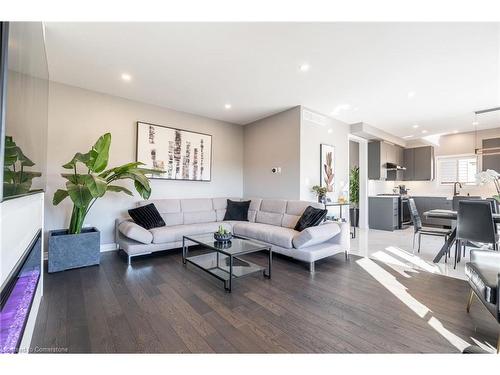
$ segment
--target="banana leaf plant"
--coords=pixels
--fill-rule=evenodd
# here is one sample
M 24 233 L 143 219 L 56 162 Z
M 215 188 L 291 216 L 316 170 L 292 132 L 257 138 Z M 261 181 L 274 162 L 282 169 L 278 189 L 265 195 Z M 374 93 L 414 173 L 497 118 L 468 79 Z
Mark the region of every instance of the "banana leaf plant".
M 157 174 L 162 172 L 157 170 L 142 168 L 143 163 L 139 162 L 128 163 L 114 168 L 107 169 L 111 139 L 111 134 L 107 133 L 100 137 L 90 150 L 86 154 L 76 153 L 72 160 L 62 166 L 65 169 L 72 170 L 72 173 L 64 173 L 60 175 L 66 179 L 66 189 L 59 189 L 54 193 L 53 204 L 57 205 L 67 197 L 73 201 L 73 207 L 68 234 L 80 234 L 86 216 L 96 201 L 108 192 L 121 192 L 131 196 L 134 194 L 127 188 L 114 184 L 119 180 L 133 180 L 136 190 L 143 199 L 148 199 L 152 191 L 146 174 Z M 87 173 L 79 173 L 79 166 L 85 168 Z
M 6 136 L 5 139 L 4 162 L 4 170 L 3 193 L 4 197 L 14 196 L 30 192 L 33 179 L 41 176 L 41 172 L 28 171 L 24 168 L 28 167 L 32 167 L 36 164 L 28 158 L 16 144 L 11 136 Z

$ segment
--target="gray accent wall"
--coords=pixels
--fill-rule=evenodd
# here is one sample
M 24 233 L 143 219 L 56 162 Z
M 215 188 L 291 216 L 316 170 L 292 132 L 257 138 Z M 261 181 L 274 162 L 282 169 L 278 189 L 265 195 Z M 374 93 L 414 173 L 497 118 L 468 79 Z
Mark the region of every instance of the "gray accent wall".
M 244 126 L 244 151 L 243 188 L 245 197 L 277 198 L 282 199 L 300 199 L 300 120 L 301 108 L 298 106 Z M 272 167 L 281 167 L 281 173 L 272 173 Z

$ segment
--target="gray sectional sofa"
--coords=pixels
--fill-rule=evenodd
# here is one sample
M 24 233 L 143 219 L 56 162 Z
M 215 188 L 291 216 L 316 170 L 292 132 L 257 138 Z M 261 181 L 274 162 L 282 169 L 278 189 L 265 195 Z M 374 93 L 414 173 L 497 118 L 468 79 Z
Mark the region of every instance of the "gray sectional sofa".
M 243 200 L 251 200 L 248 216 L 249 221 L 223 221 L 227 204 L 227 198 L 196 198 L 194 199 L 163 199 L 138 202 L 138 206 L 153 203 L 165 221 L 166 226 L 147 230 L 134 223 L 126 214 L 116 220 L 116 244 L 127 253 L 129 265 L 132 257 L 148 254 L 153 252 L 182 247 L 182 236 L 215 232 L 220 224 L 236 234 L 271 244 L 273 251 L 308 263 L 310 268 L 313 273 L 315 261 L 342 252 L 348 255 L 350 243 L 349 223 L 326 222 L 317 226 L 308 228 L 300 232 L 293 229 L 306 207 L 310 205 L 317 208 L 323 208 L 322 204 L 306 201 L 247 198 Z M 241 200 L 240 198 L 228 198 L 233 200 Z

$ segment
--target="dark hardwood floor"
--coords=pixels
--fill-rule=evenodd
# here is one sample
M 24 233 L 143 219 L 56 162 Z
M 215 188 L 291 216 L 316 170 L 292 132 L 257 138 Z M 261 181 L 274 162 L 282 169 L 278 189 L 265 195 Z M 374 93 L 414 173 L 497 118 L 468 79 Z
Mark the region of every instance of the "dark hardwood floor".
M 182 265 L 180 252 L 174 251 L 136 259 L 129 268 L 124 255 L 118 252 L 104 253 L 98 266 L 45 275 L 44 296 L 37 320 L 32 346 L 42 351 L 89 353 L 119 352 L 174 353 L 194 352 L 209 353 L 285 353 L 289 352 L 320 353 L 406 353 L 427 352 L 434 353 L 459 352 L 465 341 L 473 345 L 474 339 L 483 344 L 495 346 L 499 326 L 479 302 L 475 302 L 469 315 L 465 312 L 468 290 L 467 282 L 425 272 L 410 273 L 405 277 L 380 262 L 352 256 L 347 262 L 342 254 L 317 262 L 315 276 L 310 276 L 305 264 L 278 256 L 274 256 L 272 281 L 258 275 L 235 281 L 231 294 L 224 292 L 221 283 L 193 267 Z M 247 258 L 262 265 L 266 264 L 266 254 L 253 254 Z

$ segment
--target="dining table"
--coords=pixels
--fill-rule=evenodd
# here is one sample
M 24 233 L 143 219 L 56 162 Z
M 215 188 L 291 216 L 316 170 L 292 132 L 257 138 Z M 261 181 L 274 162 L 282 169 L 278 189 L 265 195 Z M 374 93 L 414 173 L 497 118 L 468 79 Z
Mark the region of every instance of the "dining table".
M 449 219 L 450 223 L 457 220 L 458 212 L 453 210 L 437 209 L 427 211 L 422 214 L 429 218 L 445 219 Z M 453 229 L 451 234 L 450 234 L 442 247 L 436 256 L 433 260 L 434 263 L 438 263 L 446 253 L 448 253 L 450 249 L 453 245 L 455 241 L 456 237 L 456 225 L 452 225 Z M 492 214 L 494 222 L 498 225 L 500 222 L 500 214 L 496 214 Z

